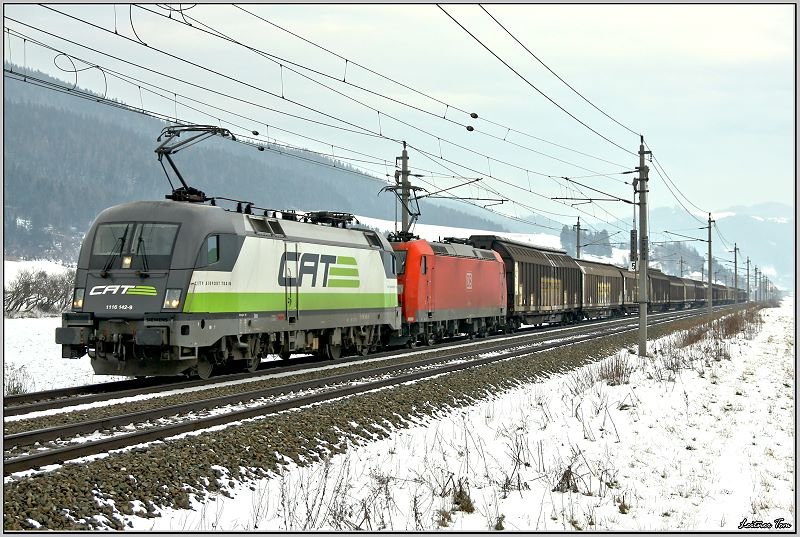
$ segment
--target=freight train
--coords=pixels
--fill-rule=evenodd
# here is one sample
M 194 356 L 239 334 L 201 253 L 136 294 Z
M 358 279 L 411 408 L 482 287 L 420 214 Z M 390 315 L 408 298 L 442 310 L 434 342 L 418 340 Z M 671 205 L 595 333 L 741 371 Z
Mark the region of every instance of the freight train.
M 352 215 L 324 212 L 305 213 L 266 211 L 260 216 L 248 208 L 233 210 L 203 203 L 167 200 L 132 202 L 105 209 L 92 224 L 82 244 L 77 265 L 73 303 L 55 334 L 64 358 L 77 358 L 89 354 L 95 374 L 136 376 L 189 374 L 206 378 L 219 368 L 241 367 L 255 370 L 264 356 L 275 353 L 285 359 L 294 353 L 312 353 L 333 360 L 345 354 L 365 355 L 383 346 L 426 344 L 458 334 L 481 337 L 499 331 L 511 332 L 524 325 L 577 322 L 583 319 L 623 315 L 637 311 L 638 275 L 616 266 L 569 257 L 563 251 L 539 247 L 488 234 L 433 242 L 418 239 L 390 240 L 376 232 L 353 223 Z M 706 284 L 649 270 L 649 307 L 654 310 L 691 307 L 705 303 Z M 733 303 L 735 290 L 714 284 L 713 303 Z

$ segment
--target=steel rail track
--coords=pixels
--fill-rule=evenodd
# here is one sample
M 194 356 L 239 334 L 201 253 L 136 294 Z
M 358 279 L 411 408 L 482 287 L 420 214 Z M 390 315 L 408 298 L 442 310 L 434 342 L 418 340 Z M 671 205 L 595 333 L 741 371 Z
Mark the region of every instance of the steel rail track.
M 205 386 L 212 387 L 218 383 L 257 378 L 275 373 L 296 372 L 330 363 L 317 357 L 301 357 L 292 359 L 290 363 L 279 361 L 262 363 L 259 372 L 234 373 L 218 376 L 205 380 L 170 377 L 151 377 L 144 379 L 134 379 L 43 391 L 4 397 L 3 415 L 7 417 L 21 415 L 33 412 L 55 409 L 113 399 L 120 399 L 138 395 Z M 533 338 L 558 330 L 579 330 L 584 327 L 600 324 L 612 324 L 630 321 L 634 316 L 624 318 L 606 319 L 586 321 L 574 326 L 550 326 L 543 329 L 529 330 Z M 368 357 L 378 359 L 406 353 L 408 349 L 402 349 L 376 353 Z M 337 360 L 335 364 L 345 364 L 350 362 L 364 360 L 363 356 L 352 356 Z M 501 334 L 482 340 L 487 342 L 507 338 L 509 334 Z M 458 339 L 439 341 L 433 348 L 450 344 Z M 666 315 L 673 312 L 666 312 L 653 315 Z M 678 310 L 678 312 L 694 311 L 696 310 Z M 523 334 L 528 330 L 520 330 Z
M 536 348 L 523 350 L 517 349 L 489 357 L 468 359 L 430 369 L 410 372 L 361 384 L 346 386 L 325 391 L 221 414 L 148 429 L 7 459 L 4 462 L 4 474 L 39 468 L 51 464 L 61 464 L 69 460 L 100 453 L 110 450 L 158 440 L 231 422 L 275 413 L 290 409 L 366 392 L 385 387 L 461 370 L 511 358 L 527 357 L 551 349 L 636 330 L 636 326 L 626 325 L 619 327 L 602 327 L 600 332 L 574 336 L 568 339 L 550 343 L 543 342 Z M 360 378 L 391 373 L 441 362 L 443 358 L 435 358 L 422 362 L 380 367 L 364 371 L 339 375 L 292 385 L 287 385 L 233 395 L 220 399 L 206 400 L 99 421 L 101 427 L 107 428 L 129 423 L 133 420 L 149 419 L 189 411 L 265 397 L 271 394 L 307 389 L 356 380 Z M 93 432 L 98 429 L 98 422 L 83 423 L 32 431 L 4 437 L 4 446 L 28 444 L 79 432 Z M 692 316 L 692 313 L 680 312 L 655 321 L 651 324 L 657 325 Z M 462 351 L 462 359 L 471 355 Z

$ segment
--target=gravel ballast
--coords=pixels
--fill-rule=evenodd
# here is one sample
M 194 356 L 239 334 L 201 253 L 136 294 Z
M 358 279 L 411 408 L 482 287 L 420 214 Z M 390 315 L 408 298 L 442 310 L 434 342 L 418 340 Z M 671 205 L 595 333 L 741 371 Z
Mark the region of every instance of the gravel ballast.
M 259 420 L 109 455 L 84 464 L 67 464 L 52 471 L 6 480 L 4 491 L 4 530 L 16 530 L 40 527 L 54 530 L 125 529 L 125 516 L 154 517 L 161 507 L 190 508 L 190 494 L 201 502 L 209 494 L 224 494 L 238 483 L 273 475 L 290 460 L 298 464 L 307 464 L 345 450 L 349 442 L 360 443 L 387 436 L 392 428 L 402 428 L 443 411 L 470 404 L 486 395 L 595 361 L 636 344 L 637 334 L 633 332 L 535 354 L 530 357 L 508 360 L 443 376 L 310 407 L 268 416 Z M 704 320 L 678 321 L 648 329 L 650 339 L 705 322 Z

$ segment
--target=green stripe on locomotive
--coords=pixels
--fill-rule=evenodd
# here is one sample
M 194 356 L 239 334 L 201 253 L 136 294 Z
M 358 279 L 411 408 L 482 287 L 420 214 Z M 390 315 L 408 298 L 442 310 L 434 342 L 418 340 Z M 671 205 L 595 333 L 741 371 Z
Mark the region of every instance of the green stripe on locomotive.
M 370 248 L 350 248 L 338 245 L 302 242 L 292 242 L 247 236 L 232 271 L 194 270 L 183 309 L 184 313 L 300 312 L 307 311 L 347 311 L 396 308 L 398 304 L 396 278 L 388 275 L 380 251 Z
M 183 310 L 187 313 L 259 312 L 284 311 L 287 306 L 287 295 L 283 293 L 240 293 L 213 292 L 209 293 L 189 293 Z M 291 295 L 297 302 L 298 311 L 343 310 L 389 308 L 397 307 L 397 294 L 391 293 L 302 293 L 298 295 Z

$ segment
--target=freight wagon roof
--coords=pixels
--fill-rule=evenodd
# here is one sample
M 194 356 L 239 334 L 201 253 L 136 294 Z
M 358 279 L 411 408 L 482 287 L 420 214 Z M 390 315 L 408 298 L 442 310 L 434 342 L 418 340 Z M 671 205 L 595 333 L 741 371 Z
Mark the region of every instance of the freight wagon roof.
M 563 250 L 540 246 L 526 242 L 518 241 L 495 235 L 471 235 L 468 239 L 472 242 L 478 244 L 478 243 L 491 245 L 494 242 L 499 242 L 538 250 L 546 252 L 556 253 L 566 255 L 566 252 Z M 480 246 L 484 248 L 488 248 L 488 246 Z
M 616 277 L 620 277 L 621 268 L 611 264 L 579 259 L 574 260 L 585 274 L 595 274 Z
M 501 237 L 491 235 L 487 236 L 479 235 L 474 235 L 470 237 L 470 241 L 481 247 L 490 247 L 498 251 L 502 254 L 504 253 L 516 262 L 523 262 L 546 266 L 554 266 L 560 268 L 568 268 L 576 270 L 580 270 L 574 260 L 563 251 L 539 247 L 526 243 L 505 239 Z

